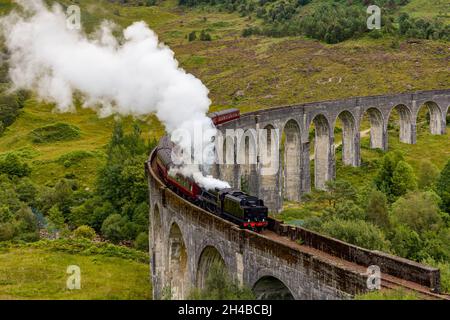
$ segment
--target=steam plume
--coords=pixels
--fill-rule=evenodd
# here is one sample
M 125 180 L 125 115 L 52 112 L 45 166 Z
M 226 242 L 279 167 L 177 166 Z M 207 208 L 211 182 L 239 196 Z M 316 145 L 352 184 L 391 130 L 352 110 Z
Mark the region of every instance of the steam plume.
M 16 1 L 22 8 L 20 13 L 15 11 L 0 19 L 1 31 L 11 54 L 10 61 L 10 74 L 14 87 L 34 90 L 40 99 L 55 103 L 59 112 L 74 111 L 73 98 L 75 92 L 81 93 L 84 98 L 84 107 L 94 108 L 102 118 L 114 114 L 139 116 L 155 113 L 164 124 L 169 134 L 181 128 L 192 134 L 194 126 L 200 126 L 209 133 L 201 137 L 200 144 L 205 145 L 209 143 L 215 129 L 210 119 L 206 116 L 210 103 L 208 96 L 208 90 L 199 79 L 179 68 L 173 52 L 166 46 L 160 43 L 156 34 L 143 22 L 135 22 L 123 31 L 124 42 L 120 44 L 112 34 L 114 26 L 111 22 L 103 22 L 94 37 L 88 37 L 81 31 L 67 29 L 66 16 L 59 4 L 49 8 L 40 0 L 20 0 Z M 224 187 L 224 182 L 199 174 L 199 168 L 190 166 L 184 169 L 185 174 L 193 176 L 199 184 L 207 188 Z M 186 141 L 180 148 L 190 148 Z

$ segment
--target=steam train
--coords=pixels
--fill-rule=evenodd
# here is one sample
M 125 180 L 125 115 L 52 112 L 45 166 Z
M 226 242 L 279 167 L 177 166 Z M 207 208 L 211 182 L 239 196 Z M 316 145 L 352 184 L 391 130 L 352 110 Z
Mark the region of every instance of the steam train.
M 215 126 L 216 125 L 221 124 L 226 122 L 229 121 L 237 119 L 240 117 L 240 110 L 235 108 L 230 108 L 232 109 L 228 109 L 220 111 L 209 113 L 208 115 L 212 120 Z
M 267 227 L 268 208 L 264 204 L 262 200 L 238 190 L 230 188 L 209 190 L 201 187 L 192 179 L 170 170 L 174 165 L 171 157 L 173 144 L 169 137 L 166 136 L 161 139 L 157 148 L 156 163 L 158 173 L 168 187 L 179 195 L 198 206 L 212 213 L 236 224 L 243 228 L 255 231 L 261 231 Z

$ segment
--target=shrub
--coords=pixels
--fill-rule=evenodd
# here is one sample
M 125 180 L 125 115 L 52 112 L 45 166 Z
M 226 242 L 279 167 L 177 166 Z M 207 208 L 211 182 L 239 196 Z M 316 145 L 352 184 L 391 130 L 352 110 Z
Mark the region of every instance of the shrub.
M 91 152 L 83 151 L 79 150 L 81 151 L 73 151 L 63 155 L 56 160 L 67 168 L 76 165 L 82 160 L 84 159 L 93 157 L 95 155 Z
M 67 124 L 63 123 L 58 123 L 50 125 L 32 130 L 29 135 L 34 143 L 45 143 L 63 141 L 67 141 L 74 140 L 80 137 L 81 132 L 80 129 L 72 125 Z
M 189 32 L 188 39 L 189 42 L 194 41 L 197 39 L 196 31 L 192 31 L 190 34 Z
M 4 159 L 0 161 L 0 174 L 6 174 L 10 176 L 14 176 L 21 177 L 28 176 L 31 172 L 31 170 L 27 163 L 23 162 L 18 156 L 13 153 L 8 153 Z
M 378 228 L 372 224 L 361 220 L 354 220 L 356 221 L 337 219 L 332 219 L 322 224 L 321 231 L 331 236 L 346 242 L 369 249 L 388 251 L 388 243 L 385 238 L 383 232 Z
M 83 225 L 74 230 L 73 235 L 74 233 L 75 238 L 83 238 L 93 240 L 91 239 L 95 238 L 96 234 L 94 229 L 88 226 L 84 225 Z

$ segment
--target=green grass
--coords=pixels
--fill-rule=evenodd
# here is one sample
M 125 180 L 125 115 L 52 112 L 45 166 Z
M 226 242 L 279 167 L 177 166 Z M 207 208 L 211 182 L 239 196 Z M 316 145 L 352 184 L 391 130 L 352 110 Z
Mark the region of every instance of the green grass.
M 98 168 L 102 166 L 105 160 L 104 149 L 110 138 L 114 124 L 114 117 L 100 119 L 93 110 L 79 108 L 73 113 L 59 113 L 53 112 L 54 106 L 41 103 L 31 98 L 14 124 L 8 128 L 0 138 L 0 157 L 9 152 L 15 152 L 30 163 L 32 168 L 31 178 L 39 184 L 48 184 L 52 185 L 58 180 L 67 176 L 76 176 L 85 187 L 92 188 Z M 42 128 L 52 128 L 60 122 L 70 126 L 69 132 L 73 132 L 71 128 L 78 128 L 81 133 L 75 140 L 65 141 L 53 141 L 49 143 L 37 143 L 33 141 L 35 137 L 33 133 L 41 133 Z M 148 139 L 160 137 L 163 133 L 164 129 L 155 116 L 150 116 L 141 120 L 137 120 L 142 128 L 143 136 Z M 129 116 L 123 119 L 125 131 L 130 131 L 134 120 Z
M 413 292 L 399 289 L 394 289 L 396 290 L 383 290 L 370 292 L 365 294 L 358 295 L 354 298 L 357 300 L 419 300 L 420 296 Z
M 442 18 L 447 24 L 450 23 L 450 3 L 445 0 L 411 0 L 407 5 L 403 7 L 401 11 L 405 12 L 414 17 L 432 19 L 436 17 Z
M 0 250 L 0 299 L 147 299 L 151 299 L 151 289 L 149 275 L 149 264 L 141 259 L 133 259 L 132 255 L 119 257 L 123 249 L 110 250 L 110 254 L 105 253 L 105 249 L 99 249 L 92 252 L 80 250 L 75 242 L 72 249 L 69 244 L 53 244 L 53 242 L 45 242 L 22 246 L 3 246 Z M 66 281 L 69 276 L 66 272 L 69 265 L 76 265 L 80 267 L 81 273 L 81 290 L 67 290 Z

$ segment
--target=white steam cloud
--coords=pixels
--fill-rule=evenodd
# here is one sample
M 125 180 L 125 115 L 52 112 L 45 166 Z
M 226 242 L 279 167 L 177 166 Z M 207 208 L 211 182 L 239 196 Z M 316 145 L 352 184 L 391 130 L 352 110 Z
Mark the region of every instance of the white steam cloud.
M 203 135 L 201 143 L 206 146 L 215 132 L 214 126 L 206 114 L 210 105 L 208 90 L 199 79 L 181 69 L 171 50 L 159 42 L 156 34 L 143 22 L 134 23 L 123 31 L 123 42 L 119 43 L 113 35 L 114 24 L 105 21 L 94 36 L 87 37 L 82 31 L 68 29 L 66 23 L 67 18 L 59 4 L 49 8 L 40 0 L 21 0 L 16 2 L 23 8 L 20 13 L 15 11 L 0 19 L 0 31 L 5 39 L 10 54 L 10 76 L 15 87 L 34 90 L 42 100 L 55 103 L 59 112 L 74 111 L 73 99 L 75 93 L 81 93 L 84 98 L 84 107 L 96 109 L 102 118 L 113 114 L 139 116 L 155 113 L 164 124 L 169 134 L 180 129 L 193 132 L 195 126 L 203 128 L 209 134 Z M 183 169 L 184 174 L 191 176 L 205 188 L 226 187 L 226 183 L 201 174 L 198 166 L 190 166 Z M 180 148 L 190 148 L 190 144 Z

